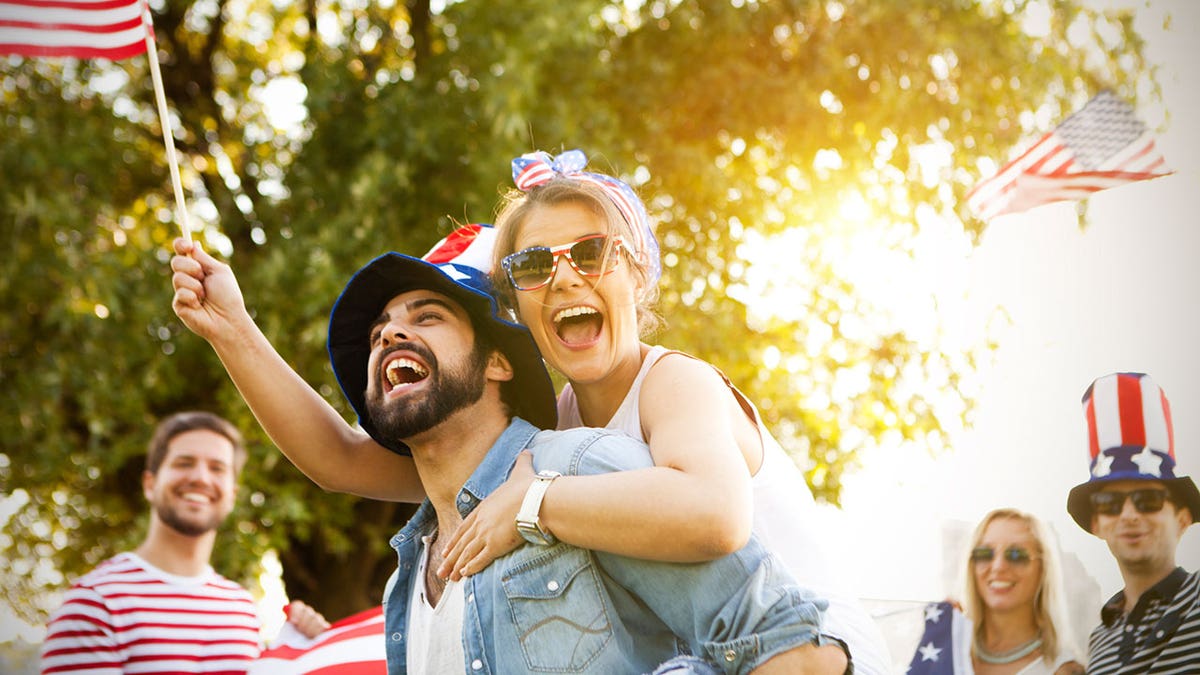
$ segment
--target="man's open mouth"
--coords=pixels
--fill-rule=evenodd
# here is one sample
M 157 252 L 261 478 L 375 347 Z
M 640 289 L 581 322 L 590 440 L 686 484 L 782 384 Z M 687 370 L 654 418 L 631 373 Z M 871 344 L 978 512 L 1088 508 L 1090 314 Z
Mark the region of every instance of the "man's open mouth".
M 399 357 L 386 364 L 385 373 L 389 391 L 399 386 L 416 383 L 428 377 L 428 369 L 414 360 L 404 357 Z

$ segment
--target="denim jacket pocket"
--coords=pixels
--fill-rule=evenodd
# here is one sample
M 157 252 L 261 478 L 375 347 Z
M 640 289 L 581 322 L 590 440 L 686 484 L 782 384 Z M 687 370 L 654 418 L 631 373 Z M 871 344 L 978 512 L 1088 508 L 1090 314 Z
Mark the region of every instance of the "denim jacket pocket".
M 550 547 L 526 546 L 513 555 L 503 574 L 502 584 L 526 664 L 532 671 L 573 673 L 584 672 L 612 638 L 613 632 L 602 584 L 588 551 L 574 547 L 560 544 Z

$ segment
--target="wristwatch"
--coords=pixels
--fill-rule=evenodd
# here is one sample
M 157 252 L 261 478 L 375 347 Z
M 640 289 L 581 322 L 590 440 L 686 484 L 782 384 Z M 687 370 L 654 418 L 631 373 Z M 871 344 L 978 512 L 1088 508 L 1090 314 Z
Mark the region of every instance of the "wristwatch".
M 533 482 L 528 489 L 526 493 L 515 520 L 517 530 L 526 541 L 534 544 L 548 546 L 558 542 L 555 536 L 541 526 L 539 516 L 540 508 L 545 494 L 551 483 L 562 474 L 554 471 L 544 470 L 537 473 Z

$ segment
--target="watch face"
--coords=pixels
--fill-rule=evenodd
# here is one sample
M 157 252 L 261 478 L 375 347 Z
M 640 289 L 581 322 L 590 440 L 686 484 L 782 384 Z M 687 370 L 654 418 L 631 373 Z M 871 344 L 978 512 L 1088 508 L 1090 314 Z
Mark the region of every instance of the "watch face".
M 543 531 L 534 523 L 520 521 L 516 523 L 518 531 L 527 542 L 539 545 L 552 545 L 556 540 L 551 536 Z

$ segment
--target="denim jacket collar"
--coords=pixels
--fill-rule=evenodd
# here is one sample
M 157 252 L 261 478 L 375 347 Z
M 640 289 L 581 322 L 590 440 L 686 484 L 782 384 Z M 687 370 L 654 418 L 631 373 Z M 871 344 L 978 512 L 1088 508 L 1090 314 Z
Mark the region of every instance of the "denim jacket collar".
M 509 425 L 493 445 L 480 464 L 464 484 L 458 495 L 457 505 L 461 516 L 465 518 L 478 503 L 501 485 L 508 477 L 519 453 L 526 448 L 532 438 L 539 430 L 528 422 L 518 417 L 513 417 Z
M 509 425 L 495 442 L 482 461 L 457 494 L 456 505 L 462 518 L 466 518 L 479 502 L 500 486 L 507 478 L 519 453 L 525 449 L 539 429 L 520 417 L 513 417 Z M 426 499 L 405 527 L 390 540 L 392 548 L 397 549 L 403 542 L 414 539 L 429 532 L 436 521 L 436 514 L 430 502 Z

